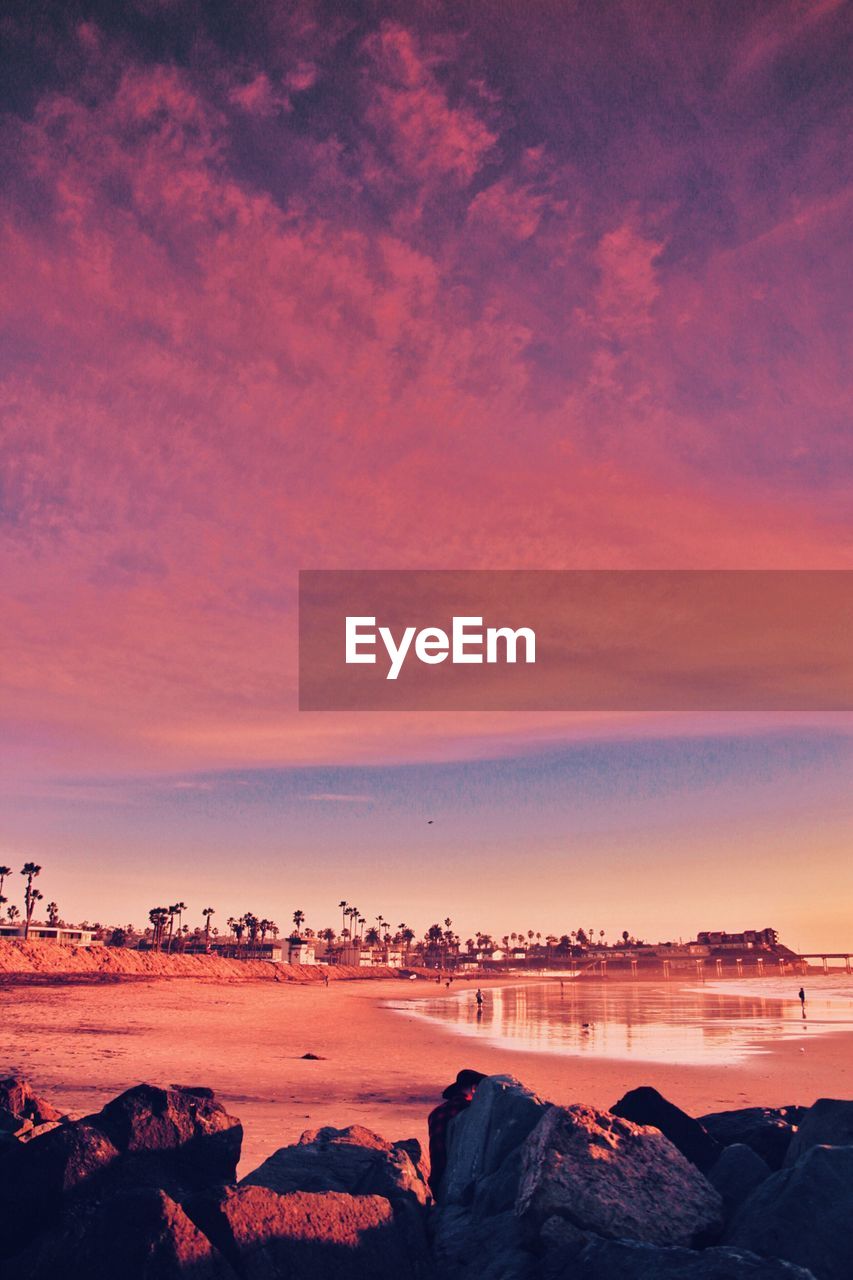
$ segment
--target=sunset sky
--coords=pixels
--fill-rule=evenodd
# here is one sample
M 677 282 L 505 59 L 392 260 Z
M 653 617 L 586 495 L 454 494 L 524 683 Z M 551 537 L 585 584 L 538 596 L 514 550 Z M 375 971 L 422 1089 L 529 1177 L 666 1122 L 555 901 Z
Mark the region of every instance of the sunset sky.
M 305 568 L 853 568 L 850 401 L 850 8 L 831 0 L 699 5 L 482 0 L 441 3 L 31 3 L 13 0 L 2 11 L 0 324 L 1 862 L 43 864 L 40 886 L 69 919 L 144 920 L 151 906 L 184 899 L 191 925 L 209 903 L 219 923 L 251 908 L 285 923 L 299 906 L 315 928 L 338 921 L 338 899 L 420 930 L 449 914 L 460 932 L 600 928 L 652 938 L 774 924 L 793 946 L 853 948 L 853 719 L 848 715 L 299 713 L 296 708 L 296 572 Z

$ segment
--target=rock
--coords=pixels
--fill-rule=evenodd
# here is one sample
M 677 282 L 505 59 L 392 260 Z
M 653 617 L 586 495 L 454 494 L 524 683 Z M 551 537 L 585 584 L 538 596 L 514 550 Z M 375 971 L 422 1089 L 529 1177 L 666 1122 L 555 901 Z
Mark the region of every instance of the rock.
M 786 1153 L 784 1164 L 788 1166 L 795 1164 L 804 1153 L 816 1145 L 846 1146 L 853 1145 L 853 1101 L 823 1098 L 818 1100 L 805 1113 Z
M 700 1252 L 681 1248 L 663 1248 L 626 1241 L 598 1240 L 589 1243 L 572 1270 L 563 1274 L 578 1280 L 742 1280 L 814 1280 L 810 1272 L 784 1262 L 761 1258 L 749 1253 L 724 1247 L 708 1249 Z
M 30 1121 L 35 1125 L 53 1121 L 60 1121 L 65 1118 L 61 1112 L 33 1092 L 28 1082 L 22 1078 L 13 1076 L 0 1080 L 0 1112 L 6 1112 Z
M 769 1257 L 781 1258 L 809 1269 L 818 1280 L 851 1280 L 850 1222 L 853 1218 L 853 1146 L 813 1146 L 793 1166 L 774 1173 L 760 1185 L 735 1217 L 726 1232 L 725 1243 Z
M 228 1114 L 208 1089 L 164 1088 L 142 1084 L 123 1093 L 85 1121 L 105 1134 L 122 1154 L 133 1159 L 126 1162 L 135 1182 L 170 1189 L 194 1190 L 234 1181 L 242 1143 L 242 1128 L 239 1121 Z
M 724 1149 L 719 1159 L 707 1175 L 709 1181 L 721 1195 L 727 1220 L 744 1203 L 749 1196 L 771 1173 L 769 1166 L 749 1147 L 744 1144 L 734 1144 Z
M 0 1256 L 16 1253 L 35 1232 L 56 1222 L 62 1210 L 122 1188 L 149 1187 L 163 1189 L 176 1198 L 189 1191 L 218 1186 L 234 1178 L 243 1134 L 239 1122 L 227 1114 L 211 1095 L 142 1085 L 130 1090 L 108 1104 L 102 1111 L 81 1121 L 65 1123 L 5 1153 L 0 1169 Z
M 518 1220 L 511 1210 L 482 1221 L 473 1221 L 466 1207 L 455 1205 L 440 1205 L 436 1211 L 437 1226 L 434 1247 L 435 1274 L 443 1280 L 540 1280 L 539 1261 L 524 1246 Z
M 98 1195 L 104 1186 L 107 1176 L 120 1157 L 119 1151 L 101 1131 L 83 1121 L 60 1126 L 32 1142 L 16 1144 L 16 1150 L 7 1153 L 0 1165 L 0 1256 L 11 1256 L 25 1246 L 36 1232 L 48 1228 L 56 1221 L 66 1200 L 83 1190 L 90 1195 Z
M 704 1115 L 698 1119 L 708 1133 L 724 1146 L 739 1143 L 749 1146 L 754 1151 L 775 1171 L 782 1167 L 786 1153 L 794 1134 L 794 1128 L 800 1121 L 806 1109 L 796 1106 L 789 1106 L 781 1108 L 753 1107 Z
M 658 1128 L 688 1160 L 703 1172 L 707 1172 L 719 1157 L 722 1149 L 720 1143 L 710 1135 L 702 1125 L 665 1098 L 652 1087 L 644 1086 L 629 1091 L 611 1109 L 611 1113 L 643 1126 L 652 1126 Z
M 476 1183 L 499 1170 L 512 1152 L 519 1162 L 521 1145 L 551 1106 L 510 1076 L 493 1076 L 481 1081 L 470 1106 L 450 1123 L 448 1134 L 448 1161 L 441 1189 L 443 1203 L 469 1204 L 473 1201 Z
M 242 1185 L 224 1190 L 216 1203 L 190 1204 L 189 1211 L 198 1225 L 244 1280 L 373 1280 L 383 1275 L 405 1280 L 417 1275 L 420 1261 L 409 1254 L 403 1233 L 398 1229 L 389 1200 L 377 1195 L 352 1195 L 335 1192 L 314 1193 L 299 1191 L 282 1195 L 261 1185 Z
M 722 1199 L 697 1169 L 656 1129 L 644 1128 L 622 1118 L 584 1106 L 550 1107 L 523 1145 L 521 1178 L 516 1210 L 534 1237 L 550 1217 L 562 1217 L 581 1230 L 609 1237 L 623 1237 L 663 1245 L 688 1245 L 714 1236 L 722 1228 Z
M 0 1111 L 0 1132 L 15 1138 L 21 1138 L 27 1133 L 33 1130 L 34 1125 L 32 1120 L 3 1108 Z
M 30 1142 L 61 1126 L 62 1121 L 50 1121 L 35 1125 L 18 1134 L 19 1141 L 24 1142 Z
M 424 1206 L 428 1199 L 428 1191 L 424 1178 L 412 1160 L 406 1144 L 388 1142 L 362 1126 L 356 1125 L 340 1130 L 329 1127 L 303 1133 L 298 1144 L 281 1148 L 241 1181 L 240 1186 L 262 1186 L 283 1194 L 296 1191 L 315 1192 L 343 1192 L 353 1195 L 380 1195 L 396 1204 L 406 1202 Z
M 123 1280 L 186 1280 L 190 1272 L 193 1280 L 237 1280 L 236 1273 L 176 1203 L 159 1189 L 143 1189 L 122 1192 L 105 1200 L 89 1213 L 46 1241 L 29 1255 L 15 1260 L 16 1273 L 24 1280 L 55 1280 L 59 1275 L 65 1280 L 113 1280 L 117 1275 Z

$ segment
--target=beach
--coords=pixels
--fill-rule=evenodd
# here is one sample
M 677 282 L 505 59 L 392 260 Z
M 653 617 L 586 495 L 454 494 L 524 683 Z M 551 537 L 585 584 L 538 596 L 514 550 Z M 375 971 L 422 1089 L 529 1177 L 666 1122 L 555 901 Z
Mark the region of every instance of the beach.
M 75 1118 L 96 1110 L 109 1098 L 140 1081 L 210 1086 L 230 1111 L 242 1120 L 245 1131 L 241 1172 L 246 1173 L 278 1147 L 296 1140 L 305 1129 L 361 1124 L 389 1138 L 426 1138 L 426 1117 L 444 1087 L 464 1065 L 490 1074 L 511 1073 L 544 1097 L 561 1104 L 583 1102 L 605 1109 L 629 1089 L 649 1083 L 691 1114 L 756 1105 L 810 1104 L 820 1096 L 853 1097 L 853 1029 L 767 1041 L 760 1052 L 739 1061 L 693 1064 L 531 1051 L 464 1037 L 424 1018 L 410 1002 L 446 994 L 427 981 L 369 980 L 329 985 L 173 980 L 86 985 L 4 985 L 0 990 L 0 1063 L 4 1074 L 19 1073 Z M 472 1005 L 476 983 L 454 983 L 454 996 Z M 506 980 L 482 985 L 487 998 Z M 820 997 L 820 978 L 809 980 L 815 999 Z M 727 999 L 735 998 L 737 982 L 727 984 Z M 610 1000 L 622 983 L 608 981 Z

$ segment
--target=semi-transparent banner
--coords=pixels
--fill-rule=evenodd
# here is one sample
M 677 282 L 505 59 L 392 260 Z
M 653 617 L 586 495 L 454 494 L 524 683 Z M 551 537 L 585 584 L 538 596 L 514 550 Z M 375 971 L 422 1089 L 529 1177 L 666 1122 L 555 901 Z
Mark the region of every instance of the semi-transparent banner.
M 299 689 L 301 710 L 726 710 L 851 710 L 853 700 L 853 571 L 594 571 L 445 571 L 305 570 L 299 574 Z

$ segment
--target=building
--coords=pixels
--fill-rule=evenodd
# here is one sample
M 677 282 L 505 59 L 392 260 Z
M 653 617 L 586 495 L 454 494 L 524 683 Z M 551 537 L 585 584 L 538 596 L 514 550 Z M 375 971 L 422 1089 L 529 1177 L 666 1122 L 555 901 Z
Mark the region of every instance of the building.
M 65 945 L 74 945 L 83 946 L 100 945 L 94 943 L 94 934 L 92 930 L 67 927 L 36 925 L 31 925 L 29 931 L 29 941 L 53 941 Z M 24 939 L 26 930 L 24 924 L 0 924 L 0 938 L 15 938 Z
M 294 936 L 287 940 L 288 953 L 287 962 L 292 965 L 315 965 L 315 953 L 313 942 L 305 939 Z
M 697 937 L 697 943 L 705 945 L 715 950 L 724 949 L 772 949 L 778 944 L 778 935 L 776 929 L 768 928 L 757 930 L 748 930 L 737 933 L 730 933 L 723 931 L 698 932 Z

